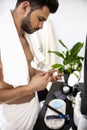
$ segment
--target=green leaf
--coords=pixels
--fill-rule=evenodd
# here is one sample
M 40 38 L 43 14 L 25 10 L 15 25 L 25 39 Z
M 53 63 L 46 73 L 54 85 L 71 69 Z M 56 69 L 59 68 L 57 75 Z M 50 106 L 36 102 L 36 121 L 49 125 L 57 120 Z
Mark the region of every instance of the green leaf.
M 79 52 L 83 46 L 83 43 L 79 42 L 77 42 L 72 48 L 70 51 L 71 53 L 71 55 L 76 56 Z
M 82 63 L 80 61 L 77 66 L 76 70 L 80 72 L 82 69 Z
M 64 65 L 59 64 L 55 64 L 50 67 L 55 68 L 59 68 L 63 66 Z
M 70 54 L 70 51 L 68 49 L 66 52 L 66 56 L 67 58 Z
M 61 53 L 57 51 L 50 51 L 50 50 L 47 52 L 52 53 L 53 53 L 60 57 L 64 59 L 64 55 Z
M 53 69 L 58 68 L 58 69 L 60 73 L 64 72 L 64 66 L 60 64 L 55 64 L 51 66 Z
M 61 39 L 59 39 L 59 43 L 65 48 L 68 49 L 68 47 L 63 43 Z
M 83 61 L 84 59 L 84 57 L 78 56 L 78 60 L 79 59 Z
M 74 70 L 70 67 L 66 69 L 65 68 L 64 73 L 69 74 L 73 73 Z
M 63 64 L 64 62 L 64 65 L 70 64 L 73 60 L 75 58 L 71 55 L 70 55 L 65 58 Z
M 84 58 L 80 56 L 75 55 L 77 56 L 75 56 L 71 54 L 69 55 L 67 55 L 64 60 L 63 62 L 65 65 L 73 63 L 78 63 L 81 59 L 83 61 Z
M 63 73 L 64 71 L 64 66 L 62 66 L 62 67 L 58 69 L 60 73 Z

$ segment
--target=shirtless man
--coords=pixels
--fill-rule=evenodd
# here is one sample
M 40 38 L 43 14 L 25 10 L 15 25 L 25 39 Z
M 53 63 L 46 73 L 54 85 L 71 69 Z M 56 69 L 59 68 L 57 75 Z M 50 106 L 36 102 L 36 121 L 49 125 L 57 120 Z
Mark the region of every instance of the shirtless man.
M 56 70 L 52 70 L 48 72 L 43 72 L 36 70 L 35 69 L 31 67 L 31 61 L 33 60 L 33 56 L 31 51 L 30 48 L 29 44 L 26 39 L 24 33 L 32 34 L 34 32 L 40 29 L 42 29 L 44 21 L 46 21 L 50 13 L 55 13 L 58 7 L 58 1 L 56 0 L 18 0 L 15 8 L 11 13 L 14 20 L 14 21 L 21 44 L 23 48 L 25 56 L 27 61 L 30 80 L 28 84 L 26 85 L 19 86 L 15 88 L 14 87 L 12 84 L 7 83 L 4 81 L 3 66 L 1 59 L 0 60 L 0 104 L 6 104 L 10 105 L 15 104 L 22 104 L 31 101 L 35 95 L 35 92 L 38 91 L 45 89 L 49 81 L 61 79 L 61 75 L 59 72 L 59 75 L 54 78 L 52 75 Z M 6 130 L 23 130 L 25 127 L 21 129 L 19 128 L 15 129 L 8 127 L 8 129 L 6 127 Z M 29 128 L 29 130 L 31 130 L 31 128 Z M 28 129 L 24 129 L 26 130 L 28 130 Z

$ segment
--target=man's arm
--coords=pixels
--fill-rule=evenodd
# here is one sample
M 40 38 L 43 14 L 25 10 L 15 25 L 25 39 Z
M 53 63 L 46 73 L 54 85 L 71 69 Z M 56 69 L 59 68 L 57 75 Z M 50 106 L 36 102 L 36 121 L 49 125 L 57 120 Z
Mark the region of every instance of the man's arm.
M 2 84 L 0 84 L 0 87 L 2 87 L 2 89 L 0 89 L 0 103 L 8 103 L 8 104 L 13 102 L 13 103 L 17 100 L 23 97 L 28 95 L 32 95 L 32 93 L 29 93 L 28 88 L 27 90 L 27 85 L 25 86 L 20 86 L 16 88 L 14 88 L 12 87 L 11 89 L 9 84 L 7 89 L 5 85 L 5 87 L 2 86 Z
M 38 74 L 32 78 L 30 83 L 26 85 L 22 86 L 17 86 L 19 87 L 15 88 L 11 85 L 4 82 L 3 79 L 2 67 L 0 65 L 0 103 L 6 103 L 10 104 L 11 102 L 11 104 L 18 103 L 28 102 L 30 97 L 30 100 L 33 94 L 34 96 L 35 91 L 39 91 L 45 89 L 45 88 L 47 85 L 49 81 L 48 78 L 49 80 L 49 73 L 42 73 Z
M 32 71 L 31 80 L 29 84 L 21 86 L 19 86 L 15 88 L 11 85 L 4 82 L 3 77 L 2 66 L 0 63 L 0 103 L 19 103 L 28 102 L 30 97 L 30 100 L 33 94 L 34 96 L 35 91 L 39 91 L 45 89 L 48 83 L 48 82 L 52 80 L 52 77 L 49 72 L 44 72 L 36 70 L 32 68 L 33 69 L 29 69 Z
M 63 79 L 61 77 L 64 75 L 57 70 L 59 69 L 50 69 L 48 72 L 50 77 L 50 81 L 53 82 L 59 80 Z M 34 76 L 35 74 L 39 74 L 39 73 L 43 72 L 43 71 L 34 69 L 33 67 L 32 69 Z M 57 75 L 54 75 L 55 71 Z M 44 72 L 45 72 L 46 71 L 44 71 Z

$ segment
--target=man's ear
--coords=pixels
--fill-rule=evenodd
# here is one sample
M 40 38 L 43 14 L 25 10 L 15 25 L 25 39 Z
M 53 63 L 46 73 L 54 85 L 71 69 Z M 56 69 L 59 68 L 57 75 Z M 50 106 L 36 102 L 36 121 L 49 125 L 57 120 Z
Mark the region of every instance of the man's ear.
M 25 1 L 21 3 L 22 11 L 23 11 L 25 15 L 29 13 L 30 9 L 31 9 L 30 4 L 28 1 Z

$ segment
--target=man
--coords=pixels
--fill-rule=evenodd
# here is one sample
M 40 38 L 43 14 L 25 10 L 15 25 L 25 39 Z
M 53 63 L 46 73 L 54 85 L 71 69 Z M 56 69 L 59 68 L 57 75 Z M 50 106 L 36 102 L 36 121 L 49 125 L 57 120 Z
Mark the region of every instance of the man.
M 40 29 L 42 29 L 44 21 L 46 21 L 50 13 L 55 13 L 58 7 L 58 1 L 56 0 L 18 0 L 15 9 L 7 12 L 3 15 L 2 16 L 0 20 L 0 50 L 0 101 L 1 105 L 0 106 L 0 118 L 1 130 L 32 130 L 37 118 L 39 110 L 39 106 L 37 94 L 36 92 L 45 89 L 49 81 L 55 81 L 62 78 L 60 73 L 55 78 L 51 75 L 57 70 L 52 70 L 48 72 L 42 72 L 38 71 L 31 67 L 31 62 L 33 59 L 33 55 L 34 51 L 31 43 L 30 43 L 28 34 L 31 34 L 36 31 Z

